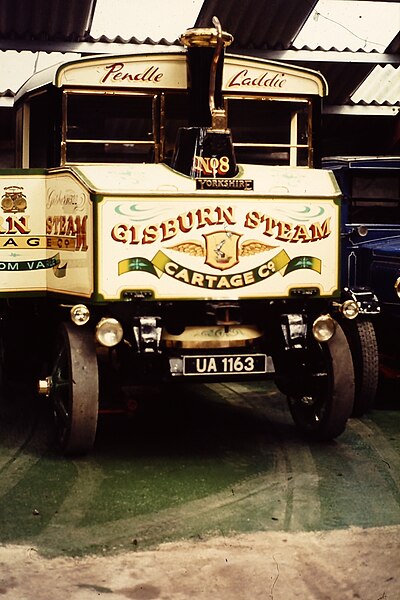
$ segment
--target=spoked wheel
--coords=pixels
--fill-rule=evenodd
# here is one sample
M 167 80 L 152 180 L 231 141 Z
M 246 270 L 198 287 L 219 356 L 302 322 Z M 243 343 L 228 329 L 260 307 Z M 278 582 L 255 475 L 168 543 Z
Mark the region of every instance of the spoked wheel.
M 62 324 L 58 332 L 53 370 L 51 377 L 51 387 L 50 398 L 52 402 L 55 421 L 57 443 L 61 451 L 67 455 L 85 454 L 92 448 L 96 434 L 99 402 L 99 380 L 95 344 L 92 333 L 69 324 Z
M 311 438 L 320 441 L 330 440 L 338 436 L 344 431 L 348 418 L 352 415 L 354 400 L 354 372 L 351 353 L 346 337 L 340 325 L 336 323 L 336 330 L 332 338 L 326 343 L 311 342 L 312 346 L 307 353 L 307 364 L 303 366 L 303 373 L 300 381 L 294 383 L 294 391 L 288 397 L 289 408 L 294 421 L 301 431 Z
M 379 359 L 378 348 L 374 325 L 370 320 L 358 318 L 354 320 L 344 320 L 342 324 L 345 333 L 349 343 L 352 354 L 355 374 L 355 398 L 352 416 L 356 417 L 360 417 L 370 410 L 373 406 L 376 398 L 379 379 Z

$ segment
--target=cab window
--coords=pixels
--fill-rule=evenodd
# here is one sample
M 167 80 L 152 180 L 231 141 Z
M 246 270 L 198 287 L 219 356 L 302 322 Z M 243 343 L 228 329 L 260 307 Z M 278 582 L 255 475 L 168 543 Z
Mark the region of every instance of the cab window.
M 63 163 L 112 162 L 154 162 L 159 145 L 157 135 L 155 114 L 156 114 L 157 97 L 149 95 L 78 93 L 65 93 L 64 108 L 65 115 L 63 133 L 65 148 L 63 159 Z
M 351 173 L 350 188 L 350 203 L 349 208 L 350 216 L 350 220 L 355 223 L 360 222 L 374 224 L 396 224 L 399 222 L 400 208 L 400 168 L 396 171 L 378 172 L 369 170 L 365 172 Z
M 312 166 L 311 129 L 311 104 L 306 100 L 281 99 L 257 98 L 241 98 L 227 97 L 227 105 L 228 125 L 232 132 L 233 141 L 237 163 L 246 163 L 299 166 Z

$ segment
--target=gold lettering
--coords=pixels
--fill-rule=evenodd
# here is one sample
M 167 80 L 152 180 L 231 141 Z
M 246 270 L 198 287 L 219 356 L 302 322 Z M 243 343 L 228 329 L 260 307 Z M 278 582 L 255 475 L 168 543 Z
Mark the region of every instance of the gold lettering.
M 115 241 L 125 243 L 127 242 L 127 230 L 128 230 L 127 226 L 123 224 L 118 224 L 120 225 L 115 225 L 111 231 L 111 238 Z
M 313 239 L 316 240 L 325 238 L 329 236 L 331 232 L 330 223 L 330 218 L 328 218 L 321 224 L 317 222 L 310 225 L 311 234 Z
M 144 229 L 143 233 L 142 242 L 143 244 L 147 244 L 155 242 L 158 238 L 157 226 L 153 225 L 149 225 Z
M 294 227 L 294 232 L 292 237 L 290 241 L 292 243 L 299 242 L 297 241 L 307 242 L 311 241 L 311 237 L 305 225 L 303 224 L 299 224 Z
M 177 225 L 177 221 L 174 219 L 170 219 L 170 220 L 162 222 L 160 226 L 160 227 L 162 234 L 162 241 L 168 240 L 174 237 L 177 233 L 178 229 Z

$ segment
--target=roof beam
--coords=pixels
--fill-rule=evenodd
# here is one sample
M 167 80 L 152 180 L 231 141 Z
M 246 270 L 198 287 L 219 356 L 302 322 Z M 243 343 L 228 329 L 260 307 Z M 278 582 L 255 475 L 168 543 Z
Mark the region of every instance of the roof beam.
M 144 52 L 148 49 L 154 50 L 158 48 L 166 53 L 170 49 L 182 48 L 179 44 L 169 46 L 165 44 L 156 45 L 152 44 L 121 42 L 75 42 L 55 41 L 9 40 L 0 40 L 0 50 L 9 50 L 39 52 L 73 52 L 81 54 L 125 54 L 139 52 Z M 231 53 L 287 62 L 319 62 L 385 64 L 400 64 L 400 53 L 390 53 L 341 51 L 309 50 L 249 50 L 237 48 L 229 50 Z
M 400 54 L 383 53 L 359 51 L 357 52 L 352 51 L 298 50 L 244 50 L 236 49 L 231 52 L 247 56 L 251 56 L 273 60 L 278 60 L 286 62 L 323 62 L 346 63 L 388 64 L 400 64 Z
M 93 55 L 98 54 L 124 54 L 135 53 L 139 51 L 153 50 L 154 48 L 158 48 L 162 51 L 167 52 L 170 47 L 183 49 L 182 45 L 152 44 L 121 42 L 78 42 L 56 41 L 14 40 L 4 40 L 0 39 L 0 50 L 6 51 L 7 50 L 39 52 L 59 52 L 66 53 L 70 52 Z
M 387 116 L 392 117 L 400 114 L 400 106 L 365 105 L 324 105 L 322 111 L 324 115 L 360 116 L 380 116 L 378 117 Z

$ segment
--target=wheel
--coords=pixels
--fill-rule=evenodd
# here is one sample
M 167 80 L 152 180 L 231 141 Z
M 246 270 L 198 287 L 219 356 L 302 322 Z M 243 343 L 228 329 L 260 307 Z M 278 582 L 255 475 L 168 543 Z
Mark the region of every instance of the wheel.
M 55 349 L 54 363 L 51 380 L 50 398 L 52 402 L 56 429 L 56 440 L 60 450 L 66 455 L 73 455 L 84 454 L 91 450 L 96 435 L 99 399 L 99 380 L 95 344 L 91 331 L 83 330 L 71 324 L 62 324 L 59 329 Z
M 379 379 L 379 359 L 377 339 L 373 323 L 367 319 L 356 319 L 342 321 L 342 326 L 348 340 L 352 354 L 355 376 L 355 398 L 352 416 L 357 417 L 361 417 L 373 407 L 376 398 Z
M 299 380 L 295 382 L 294 391 L 287 397 L 290 412 L 294 421 L 301 431 L 306 434 L 309 438 L 322 441 L 331 440 L 342 433 L 353 410 L 355 387 L 353 366 L 351 353 L 347 339 L 340 325 L 336 322 L 336 329 L 332 338 L 327 342 L 321 343 L 311 340 Z

